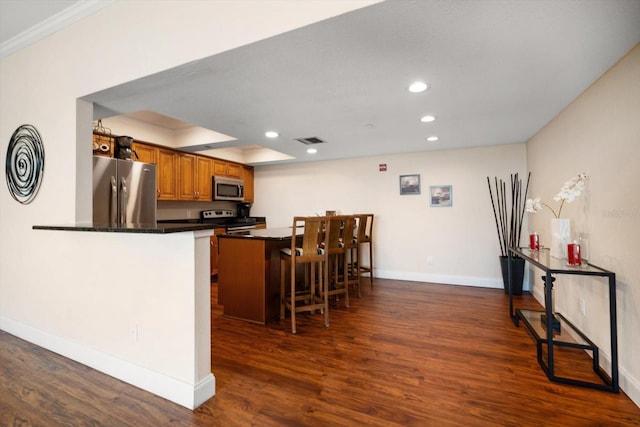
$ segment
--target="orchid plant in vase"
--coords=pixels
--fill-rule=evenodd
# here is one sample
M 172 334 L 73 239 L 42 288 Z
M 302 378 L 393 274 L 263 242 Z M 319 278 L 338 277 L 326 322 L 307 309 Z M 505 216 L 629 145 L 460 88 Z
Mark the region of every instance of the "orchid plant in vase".
M 581 173 L 565 182 L 559 193 L 554 197 L 554 201 L 560 201 L 560 205 L 557 212 L 549 205 L 541 201 L 540 197 L 526 200 L 526 211 L 529 213 L 536 213 L 544 207 L 548 208 L 553 214 L 556 219 L 560 218 L 561 213 L 565 202 L 570 203 L 574 201 L 582 192 L 584 189 L 584 184 L 588 176 L 584 173 Z
M 554 217 L 552 221 L 552 242 L 550 250 L 550 255 L 557 258 L 566 258 L 566 245 L 570 238 L 570 224 L 568 219 L 561 219 L 563 204 L 573 202 L 584 190 L 585 181 L 588 177 L 585 173 L 581 173 L 565 182 L 560 191 L 553 200 L 560 203 L 557 211 L 537 197 L 532 199 L 526 199 L 525 208 L 528 213 L 537 213 L 545 207 L 553 213 Z

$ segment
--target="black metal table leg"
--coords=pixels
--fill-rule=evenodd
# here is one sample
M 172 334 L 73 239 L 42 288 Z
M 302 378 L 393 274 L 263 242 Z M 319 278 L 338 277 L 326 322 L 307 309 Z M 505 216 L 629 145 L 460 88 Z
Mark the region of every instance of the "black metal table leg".
M 547 343 L 547 375 L 550 379 L 554 377 L 554 365 L 553 332 L 553 322 L 552 299 L 553 278 L 550 274 L 544 275 L 545 283 L 545 310 L 547 318 L 546 319 L 546 331 L 547 335 L 546 339 Z

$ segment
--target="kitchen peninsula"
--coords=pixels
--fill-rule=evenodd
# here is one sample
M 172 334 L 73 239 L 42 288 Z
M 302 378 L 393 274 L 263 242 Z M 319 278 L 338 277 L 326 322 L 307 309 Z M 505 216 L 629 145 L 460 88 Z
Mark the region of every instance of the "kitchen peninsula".
M 163 234 L 203 230 L 210 230 L 214 228 L 212 224 L 193 223 L 181 222 L 169 222 L 165 223 L 160 222 L 153 224 L 124 224 L 120 225 L 94 224 L 56 225 L 35 225 L 31 228 L 35 230 L 81 231 L 88 232 L 128 233 Z
M 8 330 L 72 359 L 193 410 L 215 394 L 215 378 L 212 372 L 211 356 L 209 247 L 214 225 L 191 223 L 110 226 L 95 224 L 57 225 L 34 225 L 33 230 L 45 247 L 55 247 L 64 257 L 41 257 L 36 268 L 57 279 L 56 286 L 47 287 L 33 298 L 45 304 L 55 294 L 66 296 L 55 306 L 60 314 L 58 323 L 74 325 L 66 335 L 58 337 L 53 345 L 49 333 L 35 330 L 18 322 L 6 324 Z
M 251 230 L 245 234 L 223 234 L 219 236 L 218 302 L 224 307 L 224 315 L 263 324 L 279 319 L 280 295 L 280 250 L 291 246 L 292 232 L 292 227 Z M 302 228 L 297 235 L 302 237 Z

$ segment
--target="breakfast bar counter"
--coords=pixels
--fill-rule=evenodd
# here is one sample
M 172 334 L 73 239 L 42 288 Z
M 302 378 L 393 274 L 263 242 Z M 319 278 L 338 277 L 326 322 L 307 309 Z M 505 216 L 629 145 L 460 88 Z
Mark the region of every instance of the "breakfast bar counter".
M 213 229 L 215 227 L 211 224 L 189 223 L 163 223 L 159 222 L 150 224 L 123 224 L 119 225 L 107 224 L 97 224 L 93 223 L 64 225 L 35 225 L 31 228 L 38 230 L 77 231 L 84 232 L 130 233 L 155 234 L 167 234 L 171 233 L 184 232 Z
M 280 250 L 291 246 L 292 232 L 292 227 L 250 230 L 245 234 L 223 234 L 219 236 L 218 302 L 224 307 L 223 311 L 224 315 L 262 324 L 279 319 L 280 295 Z M 297 234 L 301 236 L 302 228 Z

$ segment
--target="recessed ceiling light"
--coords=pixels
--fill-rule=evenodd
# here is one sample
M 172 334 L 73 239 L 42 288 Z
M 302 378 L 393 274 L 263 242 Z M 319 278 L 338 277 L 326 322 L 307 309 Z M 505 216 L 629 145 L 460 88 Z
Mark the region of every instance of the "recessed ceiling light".
M 439 137 L 435 136 L 431 136 L 427 138 L 427 141 L 430 142 L 435 142 L 439 140 Z
M 269 138 L 276 138 L 280 135 L 277 132 L 273 131 L 267 131 L 266 133 L 265 131 L 265 136 Z
M 317 149 L 313 148 L 310 148 L 305 151 L 309 154 L 313 154 L 317 153 Z
M 421 81 L 416 81 L 409 86 L 409 91 L 413 93 L 419 93 L 425 91 L 428 87 L 426 83 Z
M 433 122 L 435 119 L 435 117 L 431 115 L 426 115 L 421 118 L 422 123 L 423 122 Z

